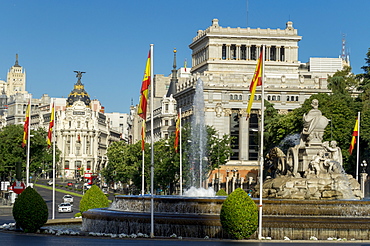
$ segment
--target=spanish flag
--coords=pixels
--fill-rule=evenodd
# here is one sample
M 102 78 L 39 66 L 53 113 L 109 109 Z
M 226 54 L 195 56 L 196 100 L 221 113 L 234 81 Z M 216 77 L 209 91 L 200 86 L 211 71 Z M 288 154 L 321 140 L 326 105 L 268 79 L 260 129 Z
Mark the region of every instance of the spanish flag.
M 176 152 L 177 154 L 178 152 L 179 141 L 180 129 L 180 122 L 181 118 L 180 117 L 180 113 L 179 113 L 177 118 L 176 125 L 175 137 L 174 148 Z
M 246 117 L 247 121 L 250 115 L 251 109 L 253 103 L 256 90 L 256 87 L 262 85 L 262 60 L 264 49 L 261 49 L 260 55 L 258 60 L 257 63 L 254 75 L 250 85 L 250 92 L 251 92 L 249 101 L 247 109 L 247 119 Z
M 148 91 L 150 83 L 150 79 L 151 75 L 150 66 L 151 62 L 150 61 L 150 52 L 149 50 L 148 58 L 146 63 L 146 67 L 144 72 L 144 76 L 140 93 L 140 100 L 138 110 L 138 115 L 145 120 L 146 120 L 147 107 L 148 101 Z
M 349 152 L 351 156 L 353 150 L 355 147 L 356 141 L 356 137 L 358 137 L 358 118 L 356 118 L 356 121 L 354 129 L 352 134 L 352 138 L 351 143 L 349 148 Z
M 29 100 L 26 111 L 25 119 L 24 124 L 24 130 L 22 143 L 22 147 L 25 147 L 27 143 L 28 135 L 30 120 L 30 107 L 31 105 L 30 100 Z
M 54 104 L 53 102 L 50 118 L 49 127 L 48 131 L 47 140 L 48 148 L 50 148 L 52 144 L 52 134 L 54 125 L 55 113 L 54 108 Z

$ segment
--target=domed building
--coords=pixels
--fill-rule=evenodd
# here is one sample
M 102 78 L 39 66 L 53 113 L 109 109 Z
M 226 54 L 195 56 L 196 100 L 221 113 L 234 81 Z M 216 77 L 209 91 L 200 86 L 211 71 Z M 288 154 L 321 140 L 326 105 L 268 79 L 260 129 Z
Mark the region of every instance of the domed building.
M 108 148 L 110 132 L 109 128 L 108 119 L 104 113 L 104 110 L 99 101 L 95 100 L 91 101 L 89 95 L 85 90 L 81 80 L 83 72 L 76 71 L 77 81 L 74 86 L 65 103 L 65 108 L 61 107 L 56 104 L 56 126 L 57 146 L 62 151 L 59 163 L 58 174 L 68 179 L 85 177 L 88 175 L 98 174 L 100 170 L 104 167 L 107 161 L 106 153 Z

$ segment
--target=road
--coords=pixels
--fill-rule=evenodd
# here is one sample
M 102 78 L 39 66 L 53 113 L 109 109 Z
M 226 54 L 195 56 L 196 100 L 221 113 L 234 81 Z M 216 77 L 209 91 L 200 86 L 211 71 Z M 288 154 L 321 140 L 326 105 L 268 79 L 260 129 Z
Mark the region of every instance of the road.
M 59 190 L 63 190 L 63 192 L 57 191 L 55 193 L 55 219 L 68 218 L 74 217 L 74 213 L 75 214 L 79 212 L 79 206 L 81 198 L 81 197 L 72 194 L 73 198 L 74 198 L 73 207 L 73 212 L 71 213 L 58 213 L 58 205 L 63 202 L 63 201 L 62 197 L 66 194 L 70 192 L 74 192 L 68 189 L 64 188 L 56 187 L 58 191 Z M 36 190 L 42 197 L 45 201 L 48 207 L 49 214 L 49 218 L 52 218 L 52 207 L 53 203 L 52 199 L 53 195 L 51 190 L 49 189 L 53 186 L 48 186 L 43 183 L 44 182 L 39 182 L 40 185 L 35 185 L 34 187 Z

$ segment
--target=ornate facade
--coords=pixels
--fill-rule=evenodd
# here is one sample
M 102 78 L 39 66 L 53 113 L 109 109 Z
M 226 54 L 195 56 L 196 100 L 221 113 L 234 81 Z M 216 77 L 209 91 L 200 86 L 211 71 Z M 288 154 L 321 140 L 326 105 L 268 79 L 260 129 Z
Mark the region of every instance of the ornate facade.
M 259 127 L 259 117 L 261 105 L 261 90 L 258 86 L 252 109 L 252 116 L 246 121 L 246 110 L 250 95 L 249 86 L 255 70 L 257 59 L 261 51 L 262 44 L 266 46 L 264 75 L 265 99 L 274 104 L 275 108 L 281 113 L 285 113 L 298 107 L 313 94 L 330 92 L 327 87 L 327 74 L 332 75 L 336 70 L 341 70 L 346 63 L 340 58 L 327 58 L 331 61 L 321 58 L 320 62 L 324 61 L 331 64 L 330 68 L 323 66 L 317 67 L 319 61 L 314 59 L 316 65 L 310 68 L 310 63 L 301 63 L 298 59 L 298 43 L 301 39 L 291 21 L 287 22 L 285 29 L 269 29 L 233 28 L 220 26 L 218 20 L 214 19 L 211 26 L 204 30 L 199 30 L 189 46 L 192 50 L 192 62 L 191 77 L 187 80 L 178 82 L 177 92 L 174 96 L 177 102 L 177 107 L 182 109 L 182 118 L 185 122 L 191 119 L 196 80 L 201 79 L 204 83 L 205 114 L 206 124 L 214 126 L 220 135 L 228 134 L 234 137 L 233 148 L 233 154 L 228 163 L 212 173 L 208 182 L 217 188 L 221 187 L 230 192 L 237 186 L 245 188 L 256 180 L 256 176 L 258 169 L 258 145 L 256 141 Z

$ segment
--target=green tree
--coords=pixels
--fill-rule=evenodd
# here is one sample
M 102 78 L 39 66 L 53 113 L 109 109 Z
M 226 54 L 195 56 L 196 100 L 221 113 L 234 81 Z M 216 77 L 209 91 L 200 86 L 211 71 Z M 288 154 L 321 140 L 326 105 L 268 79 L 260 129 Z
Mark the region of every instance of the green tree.
M 230 194 L 223 203 L 220 214 L 220 220 L 223 228 L 228 234 L 234 238 L 239 239 L 244 239 L 248 238 L 257 230 L 258 224 L 258 211 L 257 207 L 255 203 L 248 195 L 245 191 L 240 188 L 238 188 Z
M 333 94 L 337 94 L 348 96 L 355 90 L 358 85 L 358 78 L 355 77 L 357 76 L 353 74 L 351 70 L 351 67 L 347 66 L 345 66 L 342 70 L 338 71 L 332 76 L 328 76 L 328 88 L 331 89 Z
M 22 149 L 21 145 L 23 136 L 23 125 L 8 125 L 0 130 L 0 173 L 3 178 L 13 176 L 15 171 L 15 167 L 17 163 L 22 163 L 22 169 L 25 170 L 26 166 L 26 147 Z M 52 162 L 52 148 L 48 149 L 46 141 L 47 134 L 45 130 L 40 128 L 36 130 L 31 130 L 30 149 L 30 173 L 35 173 L 39 172 L 44 169 L 50 169 Z M 56 155 L 56 161 L 60 160 L 59 159 L 60 152 L 57 148 Z
M 94 185 L 92 185 L 90 189 L 86 191 L 80 202 L 80 212 L 82 213 L 90 209 L 108 207 L 109 203 L 108 199 L 98 186 Z
M 208 148 L 206 153 L 208 157 L 208 173 L 212 173 L 210 172 L 215 169 L 220 167 L 220 165 L 224 165 L 229 160 L 230 156 L 232 153 L 231 143 L 231 139 L 230 135 L 225 134 L 221 136 L 220 137 L 213 126 L 207 126 L 207 136 L 208 134 L 207 144 Z
M 48 216 L 48 209 L 46 204 L 42 197 L 31 187 L 27 187 L 18 197 L 15 201 L 13 208 L 13 216 L 15 220 L 17 225 L 21 227 L 25 232 L 29 232 L 34 233 L 47 222 Z

